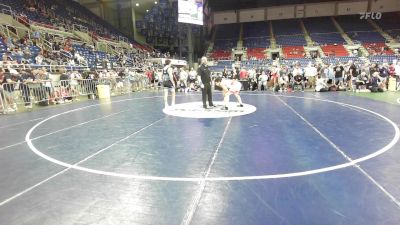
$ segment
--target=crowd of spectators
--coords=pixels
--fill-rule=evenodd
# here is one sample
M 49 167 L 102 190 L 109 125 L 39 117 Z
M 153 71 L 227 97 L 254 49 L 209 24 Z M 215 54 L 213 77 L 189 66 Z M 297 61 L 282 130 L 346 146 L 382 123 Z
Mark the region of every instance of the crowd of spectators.
M 307 88 L 318 92 L 331 91 L 377 92 L 383 92 L 388 90 L 390 82 L 394 85 L 391 89 L 396 90 L 400 82 L 400 63 L 395 60 L 393 62 L 377 63 L 357 63 L 350 60 L 346 63 L 318 64 L 314 64 L 310 63 L 306 66 L 302 67 L 298 62 L 293 65 L 284 65 L 277 62 L 262 67 L 248 67 L 229 69 L 226 66 L 222 73 L 213 73 L 214 77 L 220 76 L 229 79 L 236 79 L 244 82 L 245 89 L 252 90 L 270 90 L 282 92 L 291 92 L 297 90 L 303 91 Z
M 55 104 L 61 104 L 72 101 L 79 100 L 81 96 L 87 96 L 94 99 L 97 95 L 97 85 L 110 85 L 111 95 L 117 95 L 144 90 L 153 86 L 157 72 L 149 66 L 145 71 L 130 68 L 118 69 L 84 70 L 83 71 L 75 70 L 68 70 L 60 67 L 58 71 L 52 72 L 47 70 L 46 67 L 34 68 L 27 66 L 23 68 L 14 68 L 12 64 L 8 64 L 8 66 L 2 66 L 0 70 L 0 112 L 10 113 L 18 110 L 19 104 L 23 102 L 26 109 L 31 109 L 34 104 L 45 106 Z

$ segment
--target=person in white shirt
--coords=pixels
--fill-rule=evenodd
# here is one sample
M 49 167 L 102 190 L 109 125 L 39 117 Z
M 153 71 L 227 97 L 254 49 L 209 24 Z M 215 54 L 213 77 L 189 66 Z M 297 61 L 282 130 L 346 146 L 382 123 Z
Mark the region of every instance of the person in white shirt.
M 68 65 L 71 66 L 75 66 L 75 62 L 74 59 L 71 58 L 68 62 Z
M 333 82 L 335 78 L 335 75 L 334 71 L 333 66 L 332 64 L 328 64 L 330 65 L 325 66 L 324 70 L 324 74 L 325 74 L 327 79 L 332 81 Z
M 215 80 L 215 86 L 221 88 L 223 93 L 224 99 L 224 110 L 228 110 L 229 97 L 231 94 L 235 95 L 236 98 L 239 104 L 238 107 L 243 107 L 243 103 L 239 94 L 241 89 L 242 85 L 239 81 L 235 80 L 221 79 L 223 78 L 217 77 Z
M 303 93 L 304 91 L 305 86 L 304 77 L 303 75 L 304 73 L 301 67 L 300 68 L 300 64 L 296 64 L 292 72 L 293 79 L 292 80 L 292 86 L 294 90 L 296 86 L 301 86 L 301 89 Z
M 258 81 L 259 79 L 258 85 L 258 89 L 261 90 L 267 90 L 268 84 L 267 86 L 268 81 L 268 77 L 265 73 L 264 70 L 260 76 L 259 75 Z
M 299 64 L 297 64 L 294 69 L 293 72 L 293 76 L 299 75 L 303 76 L 304 72 L 303 71 L 300 67 Z
M 87 62 L 83 56 L 82 56 L 77 52 L 75 52 L 74 57 L 77 61 L 79 65 L 80 64 L 83 65 L 87 65 Z
M 315 91 L 318 92 L 327 92 L 329 89 L 328 85 L 326 83 L 325 79 L 321 78 L 321 76 L 318 76 L 316 80 Z
M 393 61 L 394 73 L 396 78 L 396 82 L 397 84 L 396 83 L 397 90 L 399 90 L 400 82 L 400 62 L 399 62 L 396 60 Z
M 99 74 L 99 78 L 103 79 L 106 78 L 107 78 L 107 70 L 103 69 L 105 70 L 102 70 Z
M 315 85 L 315 77 L 316 77 L 318 73 L 316 67 L 310 62 L 306 68 L 305 67 L 305 71 L 304 75 L 310 88 L 314 87 Z
M 39 53 L 35 58 L 36 64 L 41 65 L 43 63 L 43 59 L 44 59 L 42 55 Z

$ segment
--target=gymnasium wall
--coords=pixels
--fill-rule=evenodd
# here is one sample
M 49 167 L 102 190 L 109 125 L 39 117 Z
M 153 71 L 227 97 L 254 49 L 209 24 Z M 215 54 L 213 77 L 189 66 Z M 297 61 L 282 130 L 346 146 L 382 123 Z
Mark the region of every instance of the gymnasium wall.
M 371 12 L 387 12 L 396 11 L 400 11 L 400 0 L 375 0 L 371 2 Z
M 349 15 L 358 14 L 361 12 L 367 12 L 368 10 L 368 1 L 351 1 L 353 2 L 338 3 L 337 8 L 337 15 Z
M 328 2 L 315 3 L 292 5 L 279 6 L 253 9 L 246 9 L 235 11 L 222 11 L 213 13 L 214 24 L 222 24 L 242 22 L 253 22 L 271 20 L 314 17 L 331 16 L 359 14 L 365 12 L 389 12 L 400 11 L 400 0 L 350 0 L 338 2 L 336 1 Z
M 227 11 L 223 12 L 215 12 L 213 16 L 214 24 L 223 24 L 236 23 L 238 22 L 237 18 L 237 14 L 236 11 Z
M 325 3 L 307 4 L 305 6 L 305 17 L 314 17 L 331 16 L 335 15 L 335 2 L 329 2 Z
M 263 9 L 252 9 L 248 10 L 240 10 L 239 13 L 239 21 L 242 22 L 249 22 L 264 21 L 265 19 L 265 10 Z
M 278 7 L 271 7 L 267 8 L 267 20 L 274 20 L 287 19 L 294 18 L 294 14 L 295 6 L 280 6 Z

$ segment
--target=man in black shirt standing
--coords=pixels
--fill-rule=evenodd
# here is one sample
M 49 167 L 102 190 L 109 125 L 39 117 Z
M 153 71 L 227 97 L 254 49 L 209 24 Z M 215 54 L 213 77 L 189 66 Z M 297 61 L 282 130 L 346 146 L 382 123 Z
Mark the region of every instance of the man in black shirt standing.
M 342 64 L 340 64 L 342 63 L 338 64 L 334 67 L 335 75 L 335 83 L 337 86 L 341 86 L 343 83 L 344 72 L 344 68 Z
M 202 90 L 202 94 L 203 108 L 207 109 L 207 105 L 206 101 L 208 97 L 208 102 L 210 107 L 214 107 L 212 99 L 211 82 L 210 72 L 207 65 L 207 59 L 206 57 L 202 57 L 201 60 L 201 65 L 198 70 L 198 76 L 200 77 L 200 81 Z

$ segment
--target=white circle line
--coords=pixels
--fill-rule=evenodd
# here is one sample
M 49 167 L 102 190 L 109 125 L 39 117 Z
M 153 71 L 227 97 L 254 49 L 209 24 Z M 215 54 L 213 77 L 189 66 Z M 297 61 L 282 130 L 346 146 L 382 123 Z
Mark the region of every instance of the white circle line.
M 205 178 L 201 177 L 176 177 L 154 176 L 137 175 L 102 171 L 79 166 L 66 163 L 53 158 L 41 152 L 32 144 L 32 140 L 30 137 L 32 133 L 38 126 L 51 119 L 58 116 L 83 109 L 87 108 L 89 107 L 84 107 L 68 111 L 54 115 L 41 121 L 32 127 L 27 133 L 25 139 L 30 149 L 39 156 L 51 162 L 69 168 L 91 173 L 96 174 L 116 177 L 142 180 L 165 181 L 191 182 L 212 181 L 229 181 L 252 180 L 258 180 L 273 179 L 295 177 L 327 172 L 344 168 L 356 165 L 356 164 L 376 157 L 384 153 L 393 147 L 397 143 L 400 138 L 400 131 L 396 124 L 388 118 L 376 112 L 358 106 L 329 100 L 304 97 L 270 94 L 262 94 L 265 95 L 269 95 L 293 98 L 300 98 L 333 103 L 338 105 L 352 107 L 358 109 L 363 110 L 382 118 L 394 127 L 395 133 L 394 137 L 389 144 L 373 153 L 346 163 L 328 167 L 317 169 L 299 172 L 279 174 L 252 176 L 217 177 L 209 177 Z M 126 99 L 115 102 L 134 100 L 135 99 Z M 252 94 L 256 96 L 260 94 Z M 92 105 L 92 107 L 97 105 Z
M 400 98 L 396 98 L 398 99 L 396 100 L 399 105 L 400 103 Z

